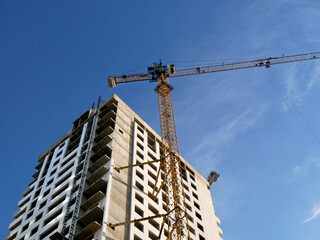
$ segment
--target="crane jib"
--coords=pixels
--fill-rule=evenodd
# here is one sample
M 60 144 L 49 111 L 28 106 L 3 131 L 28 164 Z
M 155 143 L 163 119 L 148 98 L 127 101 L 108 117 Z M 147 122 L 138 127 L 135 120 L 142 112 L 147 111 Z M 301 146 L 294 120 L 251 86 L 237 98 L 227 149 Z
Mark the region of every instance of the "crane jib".
M 187 69 L 178 70 L 173 74 L 172 74 L 168 77 L 176 77 L 192 75 L 208 73 L 233 70 L 248 68 L 259 67 L 263 67 L 263 66 L 268 68 L 272 65 L 286 63 L 301 61 L 319 59 L 320 57 L 320 52 L 317 52 L 313 53 L 295 55 L 278 57 L 261 59 L 250 61 L 246 61 L 242 62 L 225 64 L 210 66 L 202 67 Z
M 173 73 L 168 71 L 167 77 L 176 77 L 192 75 L 208 73 L 224 71 L 235 70 L 247 68 L 260 67 L 265 67 L 269 68 L 272 65 L 286 63 L 301 61 L 319 59 L 320 57 L 320 52 L 311 53 L 295 55 L 278 57 L 273 57 L 248 61 L 232 63 L 210 66 L 201 67 L 186 69 L 177 70 Z M 147 81 L 154 82 L 154 77 L 149 73 L 147 74 L 138 74 L 130 75 L 114 76 L 108 77 L 108 83 L 109 87 L 113 87 L 120 83 L 125 83 L 143 81 Z M 170 68 L 174 67 L 174 65 L 170 65 Z

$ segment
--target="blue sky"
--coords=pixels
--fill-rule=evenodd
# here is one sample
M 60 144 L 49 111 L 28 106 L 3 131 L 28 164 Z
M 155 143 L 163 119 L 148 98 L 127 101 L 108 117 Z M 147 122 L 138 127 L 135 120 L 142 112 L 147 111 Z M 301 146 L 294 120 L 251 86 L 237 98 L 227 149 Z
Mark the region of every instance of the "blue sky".
M 107 87 L 106 76 L 126 73 L 133 69 L 137 72 L 147 72 L 145 66 L 161 59 L 166 63 L 174 63 L 179 68 L 226 62 L 233 60 L 286 55 L 320 51 L 320 2 L 308 0 L 205 1 L 11 1 L 0 1 L 0 69 L 2 117 L 0 121 L 1 139 L 0 147 L 2 164 L 0 178 L 1 190 L 1 204 L 0 235 L 5 236 L 18 202 L 31 179 L 39 155 L 71 128 L 72 122 L 102 96 L 106 100 L 113 92 L 117 94 L 148 123 L 159 132 L 157 97 L 153 90 L 155 86 L 146 82 L 133 84 L 120 85 L 113 89 Z M 180 153 L 205 176 L 213 169 L 222 175 L 212 188 L 216 212 L 221 221 L 225 240 L 258 240 L 281 239 L 318 240 L 320 235 L 320 139 L 319 82 L 320 72 L 319 61 L 307 61 L 276 66 L 266 69 L 249 69 L 173 79 L 170 83 L 174 86 L 173 97 Z

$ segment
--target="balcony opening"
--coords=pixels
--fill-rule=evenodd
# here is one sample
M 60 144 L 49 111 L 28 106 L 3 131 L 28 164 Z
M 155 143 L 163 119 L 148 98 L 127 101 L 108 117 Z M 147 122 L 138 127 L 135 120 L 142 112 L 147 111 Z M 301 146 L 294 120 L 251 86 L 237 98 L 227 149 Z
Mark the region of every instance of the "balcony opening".
M 197 212 L 196 211 L 196 215 L 198 219 L 202 220 L 202 219 L 201 215 Z
M 144 190 L 144 189 L 143 185 L 136 181 L 136 184 L 135 184 L 137 188 L 143 192 Z
M 200 229 L 203 233 L 204 231 L 204 229 L 202 225 L 198 223 L 197 224 L 198 229 Z
M 148 235 L 150 240 L 158 240 L 158 238 L 153 232 L 149 231 L 149 235 Z
M 144 202 L 144 200 L 142 196 L 141 196 L 137 193 L 135 193 L 135 199 L 139 201 L 139 202 L 143 204 Z
M 143 217 L 144 213 L 144 211 L 137 206 L 135 206 L 135 211 L 139 216 Z
M 150 224 L 158 230 L 160 229 L 160 224 L 153 219 L 152 219 L 148 221 Z
M 158 215 L 159 213 L 159 211 L 154 207 L 150 204 L 148 204 L 148 208 L 154 215 Z
M 135 221 L 134 226 L 142 232 L 144 231 L 144 227 L 142 223 L 140 222 L 136 222 Z

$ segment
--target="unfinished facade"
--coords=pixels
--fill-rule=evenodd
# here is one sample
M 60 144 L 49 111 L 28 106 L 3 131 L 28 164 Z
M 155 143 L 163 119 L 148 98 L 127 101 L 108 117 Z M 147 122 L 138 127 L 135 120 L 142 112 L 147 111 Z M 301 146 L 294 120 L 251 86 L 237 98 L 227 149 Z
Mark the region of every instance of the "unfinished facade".
M 150 197 L 154 186 L 159 163 L 150 164 L 118 171 L 113 168 L 160 159 L 161 137 L 138 116 L 115 94 L 96 109 L 90 109 L 73 123 L 73 128 L 40 156 L 36 167 L 37 171 L 33 176 L 33 180 L 23 194 L 14 217 L 14 221 L 9 226 L 10 233 L 6 236 L 7 240 L 32 240 L 57 239 L 63 235 L 66 239 L 82 240 L 87 239 L 110 240 L 134 240 L 157 239 L 162 219 L 158 218 L 126 225 L 110 228 L 108 225 L 140 218 L 162 214 L 167 212 L 165 191 L 161 190 L 156 201 Z M 219 226 L 221 222 L 215 215 L 208 181 L 195 170 L 191 165 L 181 158 L 183 169 L 183 181 L 187 210 L 190 235 L 191 240 L 221 240 L 222 232 Z M 168 228 L 164 224 L 164 230 L 161 235 L 161 239 L 165 239 L 168 234 Z M 161 178 L 165 175 L 161 172 Z

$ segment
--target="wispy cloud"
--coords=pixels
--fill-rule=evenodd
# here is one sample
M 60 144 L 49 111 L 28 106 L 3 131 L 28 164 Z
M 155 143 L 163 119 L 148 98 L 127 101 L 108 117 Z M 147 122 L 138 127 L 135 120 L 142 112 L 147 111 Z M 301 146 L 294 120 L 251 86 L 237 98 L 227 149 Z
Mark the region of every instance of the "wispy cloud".
M 314 42 L 319 41 L 314 36 L 314 32 L 320 29 L 320 17 L 320 5 L 317 1 L 295 0 L 270 0 L 266 2 L 260 1 L 256 1 L 249 5 L 246 10 L 245 17 L 247 27 L 248 27 L 246 35 L 247 36 L 248 48 L 261 54 L 270 54 L 270 51 L 274 51 L 278 45 L 278 51 L 292 51 L 292 49 L 302 49 L 307 46 L 306 42 L 310 42 L 311 38 Z M 288 35 L 288 33 L 292 35 L 299 34 L 291 39 L 284 40 Z M 275 23 L 266 28 L 260 26 L 266 26 L 265 22 L 273 22 Z
M 318 64 L 313 70 L 311 74 L 310 79 L 307 83 L 307 86 L 306 90 L 308 94 L 309 92 L 316 84 L 317 83 L 319 83 L 320 79 L 320 67 Z
M 303 221 L 302 223 L 306 223 L 311 221 L 319 217 L 320 215 L 320 201 L 316 203 L 315 203 L 311 211 L 311 216 Z
M 320 158 L 318 157 L 308 157 L 304 159 L 303 163 L 295 165 L 291 170 L 290 174 L 286 178 L 286 183 L 289 183 L 296 179 L 296 178 L 307 175 L 309 172 L 310 171 L 314 169 L 319 169 L 320 171 Z
M 290 73 L 289 80 L 290 78 L 290 83 L 288 83 L 288 90 L 291 89 L 290 93 L 288 91 L 288 97 L 289 93 L 293 98 L 295 98 L 299 101 L 301 101 L 303 96 L 308 95 L 313 88 L 314 87 L 319 83 L 320 79 L 320 66 L 316 65 L 315 67 L 311 69 L 311 70 L 308 75 L 304 73 L 304 77 L 299 76 L 299 70 L 301 69 L 295 70 L 294 70 Z M 302 81 L 299 81 L 303 83 L 300 89 L 297 86 L 297 82 L 302 79 Z
M 281 100 L 279 105 L 282 112 L 288 112 L 291 108 L 295 108 L 299 111 L 303 104 L 303 97 L 309 95 L 314 88 L 319 86 L 320 80 L 320 66 L 316 65 L 315 67 L 314 65 L 308 66 L 308 71 L 305 71 L 305 65 L 298 65 L 294 64 L 284 68 L 284 71 L 280 74 L 272 69 L 267 71 L 269 80 L 273 85 L 278 94 L 280 94 Z
M 262 115 L 266 110 L 266 107 L 260 107 L 259 110 L 255 109 L 249 109 L 243 112 L 227 122 L 214 131 L 208 132 L 196 146 L 196 147 L 187 154 L 190 159 L 197 158 L 196 168 L 202 172 L 208 173 L 210 169 L 207 169 L 203 166 L 207 166 L 209 165 L 213 167 L 213 164 L 217 164 L 221 159 L 227 148 L 231 146 L 233 141 L 238 137 L 243 134 L 249 129 L 254 127 L 260 119 Z
M 297 82 L 296 78 L 297 74 L 297 68 L 295 67 L 291 67 L 289 71 L 286 72 L 286 76 L 284 78 L 283 84 L 278 84 L 278 88 L 281 95 L 282 93 L 281 110 L 284 112 L 288 112 L 293 103 L 294 104 L 300 104 L 302 95 L 297 87 Z M 281 88 L 283 85 L 283 91 Z M 281 78 L 277 80 L 282 80 Z

